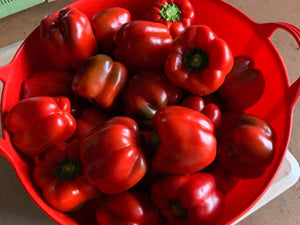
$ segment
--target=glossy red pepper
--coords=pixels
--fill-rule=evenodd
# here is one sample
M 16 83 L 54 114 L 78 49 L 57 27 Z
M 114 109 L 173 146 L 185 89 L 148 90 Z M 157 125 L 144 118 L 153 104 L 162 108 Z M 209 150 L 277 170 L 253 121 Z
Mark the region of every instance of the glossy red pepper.
M 119 193 L 132 187 L 144 176 L 147 170 L 146 160 L 142 150 L 139 145 L 139 128 L 134 120 L 128 117 L 113 117 L 103 125 L 94 129 L 89 135 L 81 144 L 81 160 L 85 176 L 90 183 L 95 185 L 103 192 L 109 194 L 114 194 Z
M 124 101 L 125 111 L 127 115 L 141 122 L 144 127 L 151 127 L 151 120 L 158 109 L 164 107 L 168 105 L 173 105 L 179 103 L 181 96 L 181 90 L 168 81 L 163 73 L 159 71 L 149 70 L 144 70 L 146 71 L 141 71 L 133 76 L 130 80 L 124 92 Z
M 22 87 L 22 91 L 21 98 L 26 98 L 40 96 L 47 96 L 51 97 L 60 96 L 64 96 L 69 97 L 73 95 L 72 88 L 72 81 L 74 77 L 74 73 L 66 71 L 56 70 L 51 71 L 43 71 L 37 72 L 32 75 L 28 78 L 24 80 Z
M 227 74 L 229 73 L 233 65 L 233 57 L 229 47 L 225 41 L 217 37 L 211 29 L 204 25 L 191 25 L 184 30 L 173 42 L 170 52 L 165 64 L 165 71 L 166 75 L 172 83 L 193 93 L 200 96 L 207 95 L 217 90 L 223 83 Z
M 45 50 L 49 58 L 58 69 L 78 69 L 85 60 L 91 56 L 97 53 L 98 48 L 97 43 L 90 21 L 86 15 L 77 9 L 71 7 L 67 7 L 60 10 L 58 16 L 50 15 L 43 18 L 39 26 L 41 39 Z
M 53 207 L 61 211 L 74 211 L 80 209 L 86 202 L 99 196 L 100 192 L 98 188 L 89 184 L 82 174 L 79 159 L 79 142 L 75 139 L 74 141 L 67 143 L 62 142 L 55 145 L 47 150 L 42 160 L 34 167 L 34 178 L 35 182 L 42 191 L 43 198 Z
M 263 74 L 260 69 L 255 69 L 255 64 L 252 58 L 245 56 L 238 56 L 234 58 L 234 63 L 233 67 L 231 71 L 227 76 L 223 84 L 219 89 L 221 96 L 226 100 L 228 105 L 230 109 L 233 109 L 238 111 L 242 111 L 250 107 L 256 103 L 260 99 L 264 92 L 265 86 L 265 82 Z
M 158 210 L 153 204 L 149 198 L 145 193 L 136 191 L 135 189 L 130 191 L 125 191 L 118 194 L 112 195 L 107 195 L 102 197 L 98 209 L 96 210 L 96 214 L 98 225 L 156 225 L 159 217 Z
M 205 115 L 213 122 L 214 126 L 214 130 L 216 131 L 219 127 L 221 123 L 221 111 L 217 105 L 213 103 L 211 103 L 205 104 L 205 101 L 199 96 L 193 96 L 193 95 L 188 97 L 181 103 L 181 107 L 182 106 L 193 109 L 197 111 L 201 112 Z
M 16 148 L 26 154 L 31 156 L 39 154 L 58 142 L 63 142 L 69 139 L 73 134 L 75 130 L 76 124 L 75 120 L 70 113 L 70 102 L 68 98 L 64 97 L 47 97 L 34 97 L 21 100 L 9 111 L 5 119 L 5 126 L 11 134 L 12 142 Z
M 223 194 L 216 189 L 214 177 L 210 174 L 206 173 L 194 173 L 196 174 L 176 176 L 177 175 L 167 176 L 157 181 L 152 185 L 151 193 L 151 197 L 155 205 L 159 208 L 162 215 L 168 218 L 170 225 L 200 225 L 214 224 L 220 217 L 224 211 L 225 201 Z
M 187 174 L 197 172 L 212 163 L 216 155 L 216 139 L 213 133 L 214 131 L 214 127 L 211 121 L 203 114 L 197 111 L 181 106 L 168 106 L 158 110 L 152 121 L 153 130 L 157 133 L 151 139 L 151 141 L 155 151 L 152 161 L 153 168 L 164 173 L 183 174 Z
M 113 40 L 113 37 L 121 25 L 126 23 L 130 21 L 131 17 L 130 12 L 126 9 L 118 7 L 113 7 L 115 8 L 110 8 L 102 10 L 94 15 L 92 19 L 91 18 L 91 22 L 98 44 L 99 44 L 100 52 L 107 54 L 111 54 L 115 47 Z
M 81 109 L 84 108 L 87 103 L 84 99 L 79 98 L 73 93 L 72 89 L 72 85 L 73 79 L 75 75 L 73 72 L 60 70 L 51 70 L 49 71 L 43 71 L 37 72 L 32 75 L 28 78 L 23 81 L 21 92 L 21 99 L 26 98 L 41 96 L 55 97 L 62 96 L 68 97 L 71 103 L 71 113 L 76 119 L 81 113 Z
M 170 31 L 171 35 L 175 38 L 187 27 L 191 25 L 195 15 L 194 13 L 194 9 L 190 1 L 186 0 L 154 0 L 151 8 L 148 13 L 148 18 L 150 21 L 163 23 L 167 26 Z
M 72 85 L 72 89 L 74 93 L 85 98 L 95 101 L 103 107 L 106 108 L 110 107 L 117 96 L 121 91 L 125 85 L 127 80 L 128 75 L 127 68 L 123 64 L 119 62 L 113 61 L 113 59 L 106 55 L 102 54 L 89 58 L 77 72 L 74 78 Z
M 222 164 L 226 168 L 233 174 L 241 178 L 247 179 L 261 176 L 267 167 L 272 162 L 275 152 L 275 148 L 276 136 L 274 131 L 270 124 L 269 124 L 263 119 L 253 115 L 243 114 L 235 121 L 234 126 L 230 129 L 221 137 L 220 144 L 218 148 L 218 159 Z
M 145 21 L 137 20 L 123 24 L 120 28 L 117 33 L 114 37 L 114 42 L 117 46 L 114 52 L 114 55 L 117 60 L 125 63 L 129 70 L 133 71 L 137 71 L 143 69 L 162 69 L 166 58 L 167 58 L 172 42 L 172 37 L 169 32 L 168 28 L 164 25 L 160 23 Z
M 72 138 L 77 139 L 81 141 L 88 135 L 90 131 L 98 126 L 100 126 L 106 122 L 109 118 L 109 117 L 106 112 L 104 112 L 101 108 L 95 107 L 91 107 L 91 106 L 83 109 L 80 118 L 76 120 L 76 129 L 74 134 Z

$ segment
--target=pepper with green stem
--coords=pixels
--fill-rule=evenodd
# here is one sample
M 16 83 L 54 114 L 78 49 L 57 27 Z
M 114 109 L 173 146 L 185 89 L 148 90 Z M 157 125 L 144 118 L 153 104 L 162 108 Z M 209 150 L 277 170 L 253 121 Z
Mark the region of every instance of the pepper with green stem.
M 216 189 L 216 185 L 214 177 L 208 173 L 201 172 L 188 175 L 171 175 L 160 178 L 152 185 L 151 192 L 151 198 L 154 203 L 159 209 L 161 214 L 167 218 L 170 225 L 202 225 L 215 224 L 222 214 L 223 214 L 225 205 L 225 199 L 223 194 Z
M 233 65 L 233 57 L 230 49 L 227 43 L 222 39 L 218 38 L 212 30 L 208 26 L 202 25 L 192 25 L 187 28 L 174 40 L 168 57 L 166 61 L 164 71 L 169 80 L 175 85 L 187 90 L 193 94 L 202 96 L 210 94 L 217 90 L 223 83 L 227 74 L 229 73 Z
M 194 18 L 194 9 L 190 1 L 186 0 L 154 0 L 151 8 L 148 13 L 148 18 L 150 21 L 162 23 L 168 27 L 173 38 L 177 37 L 186 27 L 190 26 Z
M 81 208 L 87 201 L 98 197 L 101 193 L 98 188 L 88 183 L 81 172 L 81 168 L 79 158 L 79 141 L 75 140 L 69 143 L 61 142 L 55 145 L 46 151 L 43 159 L 39 163 L 38 161 L 34 171 L 34 179 L 38 187 L 42 189 L 43 196 L 47 203 L 56 209 L 67 212 L 71 211 L 75 211 Z

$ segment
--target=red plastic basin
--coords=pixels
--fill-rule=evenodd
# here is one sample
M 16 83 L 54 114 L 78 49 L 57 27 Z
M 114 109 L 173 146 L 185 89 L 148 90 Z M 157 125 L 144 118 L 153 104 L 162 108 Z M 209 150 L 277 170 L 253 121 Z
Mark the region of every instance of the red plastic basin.
M 246 111 L 259 116 L 270 122 L 274 129 L 278 138 L 276 145 L 275 158 L 262 177 L 255 179 L 241 181 L 226 197 L 226 209 L 218 224 L 231 224 L 244 214 L 255 204 L 268 188 L 280 167 L 285 155 L 291 131 L 292 110 L 300 94 L 300 78 L 290 86 L 288 75 L 283 62 L 278 52 L 270 41 L 270 37 L 276 29 L 280 28 L 284 29 L 292 34 L 300 47 L 300 29 L 290 24 L 284 23 L 271 23 L 259 24 L 253 21 L 239 11 L 223 1 L 211 0 L 191 0 L 196 12 L 195 24 L 205 24 L 211 27 L 215 33 L 229 44 L 234 56 L 241 55 L 248 55 L 254 59 L 257 68 L 261 69 L 265 77 L 266 83 L 265 91 L 259 102 Z M 37 28 L 24 42 L 10 64 L 0 68 L 0 79 L 4 83 L 1 108 L 1 121 L 3 121 L 7 113 L 19 100 L 21 83 L 33 72 L 44 69 L 52 69 L 48 64 L 40 42 Z M 40 196 L 40 192 L 33 182 L 32 175 L 33 167 L 29 159 L 18 153 L 12 146 L 7 130 L 3 126 L 3 136 L 0 140 L 0 154 L 6 158 L 13 166 L 18 176 L 28 193 L 41 209 L 59 224 L 78 224 L 77 216 L 73 216 L 57 211 L 46 204 Z M 126 8 L 132 13 L 132 19 L 144 19 L 147 11 L 153 0 L 81 0 L 70 5 L 86 13 L 90 18 L 101 9 L 118 6 Z

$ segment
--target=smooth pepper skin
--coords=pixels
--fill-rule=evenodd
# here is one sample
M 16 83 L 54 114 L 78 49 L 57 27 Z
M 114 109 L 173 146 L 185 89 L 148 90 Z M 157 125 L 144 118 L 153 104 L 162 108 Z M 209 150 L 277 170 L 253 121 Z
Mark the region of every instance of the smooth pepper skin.
M 71 113 L 76 119 L 80 115 L 82 107 L 83 109 L 86 103 L 87 104 L 85 100 L 76 96 L 72 90 L 72 84 L 75 74 L 74 72 L 63 70 L 49 70 L 45 71 L 39 71 L 32 74 L 29 78 L 25 79 L 22 85 L 21 94 L 21 99 L 40 96 L 56 97 L 60 96 L 64 96 L 70 99 L 71 105 Z
M 193 109 L 197 111 L 201 112 L 205 115 L 213 122 L 214 126 L 214 131 L 215 131 L 220 127 L 221 121 L 221 111 L 217 105 L 213 103 L 208 103 L 206 104 L 202 97 L 192 95 L 184 99 L 180 106 L 182 106 Z
M 100 126 L 106 122 L 109 118 L 107 114 L 102 108 L 93 106 L 90 106 L 83 109 L 80 117 L 76 121 L 76 129 L 74 134 L 72 137 L 73 139 L 77 139 L 81 141 L 86 137 L 88 136 L 89 132 L 93 129 L 98 126 Z
M 226 77 L 225 81 L 219 89 L 219 92 L 223 98 L 227 101 L 227 104 L 230 109 L 238 111 L 242 111 L 250 107 L 256 103 L 260 99 L 264 92 L 265 86 L 265 82 L 263 74 L 261 70 L 255 68 L 255 64 L 253 59 L 247 56 L 238 56 L 234 58 L 234 64 L 232 69 Z
M 67 7 L 60 10 L 58 16 L 50 15 L 43 18 L 39 27 L 41 41 L 42 39 L 43 46 L 49 58 L 58 69 L 78 69 L 85 60 L 97 53 L 98 48 L 97 43 L 90 21 L 86 15 L 77 9 L 71 7 Z
M 193 5 L 187 0 L 154 0 L 151 8 L 148 13 L 148 20 L 155 22 L 159 22 L 167 26 L 173 38 L 175 38 L 180 34 L 181 34 L 186 27 L 190 26 L 193 21 L 195 15 Z
M 250 114 L 243 114 L 238 117 L 234 124 L 234 126 L 221 136 L 220 143 L 218 150 L 218 159 L 220 163 L 234 175 L 243 179 L 246 179 L 258 177 L 262 175 L 267 167 L 272 162 L 275 152 L 276 135 L 271 125 L 261 118 Z
M 164 107 L 168 105 L 174 105 L 180 102 L 181 96 L 181 90 L 168 81 L 163 73 L 159 71 L 151 70 L 145 70 L 137 73 L 130 79 L 128 84 L 124 92 L 124 99 L 125 111 L 127 115 L 144 123 L 149 123 L 151 126 L 151 120 L 158 109 Z
M 152 159 L 152 164 L 153 168 L 164 173 L 179 174 L 190 174 L 200 170 L 212 163 L 215 158 L 217 145 L 215 136 L 214 135 L 214 126 L 210 119 L 200 112 L 181 106 L 168 106 L 158 110 L 152 120 L 153 129 L 156 133 L 156 138 L 151 138 L 152 144 L 156 147 L 152 150 L 156 151 Z
M 71 72 L 67 71 L 59 70 L 50 70 L 48 71 L 43 71 L 37 72 L 32 75 L 28 78 L 24 80 L 22 87 L 22 92 L 21 97 L 26 98 L 40 96 L 47 96 L 51 97 L 60 96 L 64 96 L 68 97 L 73 96 L 72 87 L 72 82 L 75 74 Z
M 64 97 L 47 97 L 44 96 L 40 97 L 34 97 L 21 100 L 9 111 L 5 119 L 5 126 L 12 135 L 12 142 L 17 149 L 30 156 L 38 155 L 39 154 L 58 142 L 63 142 L 69 139 L 73 134 L 75 130 L 76 124 L 74 117 L 70 113 L 70 102 L 68 98 Z
M 156 225 L 159 217 L 158 210 L 153 204 L 148 196 L 144 193 L 138 190 L 134 189 L 133 190 L 121 192 L 121 193 L 113 195 L 107 195 L 103 196 L 99 202 L 99 206 L 97 210 L 96 209 L 96 214 L 98 225 Z
M 127 80 L 128 74 L 127 68 L 122 63 L 114 61 L 111 57 L 103 54 L 100 54 L 89 58 L 77 72 L 74 77 L 72 85 L 72 89 L 74 93 L 80 96 L 88 99 L 93 100 L 105 108 L 110 107 L 113 103 L 115 99 L 121 91 L 125 85 Z
M 151 197 L 154 203 L 159 209 L 161 214 L 167 218 L 170 225 L 202 225 L 215 224 L 222 214 L 225 206 L 225 200 L 223 194 L 217 190 L 214 177 L 208 173 L 195 173 L 190 175 L 175 175 L 167 176 L 158 180 L 152 185 L 151 192 Z
M 217 37 L 215 33 L 207 26 L 203 25 L 191 25 L 184 30 L 174 41 L 166 61 L 164 70 L 166 75 L 173 84 L 189 91 L 194 94 L 202 96 L 207 95 L 217 90 L 223 83 L 227 74 L 229 73 L 233 65 L 233 57 L 229 47 L 225 41 Z
M 126 190 L 135 185 L 145 174 L 147 170 L 146 160 L 142 150 L 139 145 L 139 128 L 135 121 L 128 117 L 114 117 L 101 126 L 94 129 L 84 140 L 81 144 L 81 152 L 80 156 L 85 176 L 90 183 L 95 185 L 103 192 L 109 194 L 115 194 Z
M 163 69 L 164 63 L 169 53 L 170 48 L 173 40 L 167 27 L 160 23 L 153 22 L 147 21 L 136 20 L 124 24 L 121 26 L 114 37 L 114 43 L 116 44 L 116 48 L 114 51 L 114 57 L 119 61 L 124 62 L 127 67 L 130 71 L 137 71 L 143 69 Z
M 130 21 L 131 17 L 130 12 L 126 9 L 119 7 L 112 7 L 114 8 L 110 8 L 102 10 L 95 14 L 91 20 L 91 24 L 95 33 L 96 38 L 99 45 L 100 52 L 103 53 L 108 54 L 112 52 L 114 50 L 115 46 L 113 41 L 113 37 L 121 25 L 126 23 Z
M 58 210 L 67 212 L 71 211 L 75 211 L 79 209 L 89 200 L 96 198 L 101 194 L 98 188 L 88 183 L 81 171 L 79 159 L 79 143 L 77 139 L 69 143 L 61 142 L 48 149 L 43 158 L 34 168 L 34 179 L 39 188 L 41 188 L 44 199 L 52 206 Z

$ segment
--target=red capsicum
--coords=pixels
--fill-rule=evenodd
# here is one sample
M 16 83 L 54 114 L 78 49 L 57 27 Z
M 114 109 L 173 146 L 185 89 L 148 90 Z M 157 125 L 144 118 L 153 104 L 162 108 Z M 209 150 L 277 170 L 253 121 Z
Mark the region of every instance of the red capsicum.
M 149 70 L 144 70 L 146 71 L 141 71 L 133 76 L 130 80 L 124 92 L 124 99 L 125 111 L 127 115 L 142 122 L 140 123 L 145 127 L 151 127 L 151 120 L 158 109 L 164 107 L 168 105 L 173 105 L 179 103 L 181 96 L 181 90 L 168 81 L 163 73 L 159 71 Z
M 147 170 L 146 160 L 139 144 L 139 128 L 135 121 L 128 117 L 114 117 L 101 126 L 96 128 L 85 138 L 81 144 L 81 156 L 80 156 L 85 176 L 90 183 L 95 185 L 103 192 L 109 194 L 115 194 L 126 190 L 134 186 L 145 174 Z
M 221 137 L 218 149 L 218 159 L 223 166 L 233 174 L 241 178 L 247 179 L 261 176 L 267 167 L 272 161 L 274 156 L 275 150 L 276 135 L 270 124 L 260 117 L 248 114 L 244 114 L 239 116 L 232 127 Z
M 191 25 L 195 15 L 194 13 L 194 9 L 190 1 L 186 0 L 154 0 L 151 8 L 148 13 L 148 20 L 155 22 L 159 22 L 166 25 L 170 31 L 171 35 L 175 38 L 187 27 Z
M 48 149 L 43 158 L 34 168 L 34 180 L 38 187 L 41 188 L 43 197 L 48 203 L 56 209 L 67 212 L 78 210 L 89 200 L 96 198 L 101 194 L 98 188 L 89 184 L 82 174 L 81 167 L 79 160 L 79 141 L 75 140 L 69 143 L 61 142 Z
M 72 82 L 74 77 L 74 73 L 66 71 L 56 70 L 50 71 L 43 71 L 37 72 L 32 75 L 23 82 L 22 89 L 22 95 L 21 93 L 22 98 L 26 98 L 40 96 L 47 96 L 51 97 L 60 96 L 64 96 L 68 97 L 73 96 L 72 87 Z
M 75 118 L 79 117 L 81 113 L 81 109 L 84 108 L 87 103 L 84 99 L 76 97 L 72 89 L 72 84 L 75 74 L 75 73 L 69 71 L 59 70 L 51 70 L 47 71 L 40 71 L 33 74 L 28 78 L 23 81 L 21 92 L 21 99 L 26 98 L 41 96 L 55 97 L 62 96 L 68 97 L 71 103 L 71 113 Z
M 216 131 L 219 127 L 221 123 L 221 111 L 217 105 L 213 103 L 209 103 L 205 104 L 205 101 L 199 96 L 195 96 L 193 95 L 188 97 L 181 103 L 181 107 L 182 106 L 193 109 L 197 111 L 201 112 L 205 115 L 213 122 L 214 126 L 214 130 Z
M 219 89 L 221 95 L 227 102 L 228 107 L 233 110 L 242 111 L 250 107 L 256 103 L 260 99 L 264 92 L 265 86 L 265 82 L 263 74 L 261 70 L 255 68 L 255 64 L 253 59 L 247 56 L 238 56 L 234 58 L 234 64 L 232 69 L 230 73 L 226 77 L 225 81 Z
M 151 162 L 154 169 L 165 173 L 182 174 L 187 174 L 197 172 L 212 163 L 216 155 L 216 139 L 214 135 L 214 127 L 210 119 L 200 112 L 181 106 L 168 106 L 158 110 L 152 120 L 153 130 L 157 133 L 151 137 L 151 144 L 155 152 Z
M 98 225 L 156 225 L 158 221 L 158 210 L 153 204 L 146 194 L 137 190 L 131 190 L 129 191 L 125 191 L 118 194 L 112 195 L 106 195 L 102 197 L 98 209 L 96 210 L 96 214 Z
M 224 211 L 225 201 L 223 194 L 216 189 L 215 179 L 211 174 L 205 173 L 197 173 L 189 175 L 183 175 L 179 176 L 173 175 L 162 178 L 155 182 L 152 186 L 151 193 L 151 197 L 154 203 L 159 209 L 161 214 L 166 217 L 171 225 L 200 225 L 214 224 L 220 217 Z
M 116 48 L 114 51 L 114 57 L 119 61 L 124 62 L 128 69 L 132 71 L 137 71 L 143 69 L 163 69 L 164 63 L 169 53 L 170 48 L 172 43 L 172 37 L 169 32 L 168 28 L 164 25 L 160 23 L 145 21 L 136 20 L 124 24 L 119 28 L 114 38 L 114 43 L 116 44 Z
M 91 22 L 100 50 L 101 53 L 110 54 L 113 50 L 115 47 L 113 40 L 113 37 L 121 25 L 126 23 L 130 21 L 131 17 L 130 12 L 126 9 L 118 7 L 113 7 L 115 8 L 110 8 L 102 10 L 95 14 L 91 20 Z
M 88 135 L 91 130 L 98 126 L 100 126 L 106 122 L 109 118 L 109 117 L 106 112 L 104 112 L 101 108 L 95 107 L 87 107 L 82 110 L 82 113 L 80 117 L 80 118 L 76 120 L 76 129 L 74 134 L 72 138 L 77 139 L 81 141 Z
M 169 54 L 166 60 L 165 67 L 165 71 L 166 75 L 172 83 L 195 94 L 200 96 L 207 95 L 217 90 L 223 83 L 227 74 L 229 73 L 233 65 L 233 57 L 229 47 L 225 41 L 217 37 L 209 27 L 204 25 L 191 25 L 184 30 L 174 41 Z
M 114 61 L 113 59 L 108 56 L 103 54 L 99 54 L 88 59 L 76 73 L 72 85 L 72 89 L 74 93 L 80 96 L 94 101 L 101 105 L 102 107 L 107 108 L 111 106 L 117 96 L 121 91 L 125 85 L 127 80 L 128 74 L 127 69 L 122 63 Z
M 63 142 L 69 139 L 73 134 L 75 130 L 76 124 L 74 117 L 70 113 L 70 102 L 68 98 L 64 97 L 44 97 L 34 97 L 21 100 L 9 111 L 5 119 L 5 127 L 10 131 L 13 145 L 22 152 L 30 156 L 37 155 L 46 150 L 46 149 L 59 142 Z
M 53 15 L 49 15 L 43 18 L 39 27 L 41 40 L 45 51 L 48 57 L 57 68 L 62 69 L 78 69 L 85 60 L 91 56 L 97 53 L 98 48 L 96 39 L 89 19 L 83 12 L 71 7 L 67 7 L 60 10 L 57 16 Z

